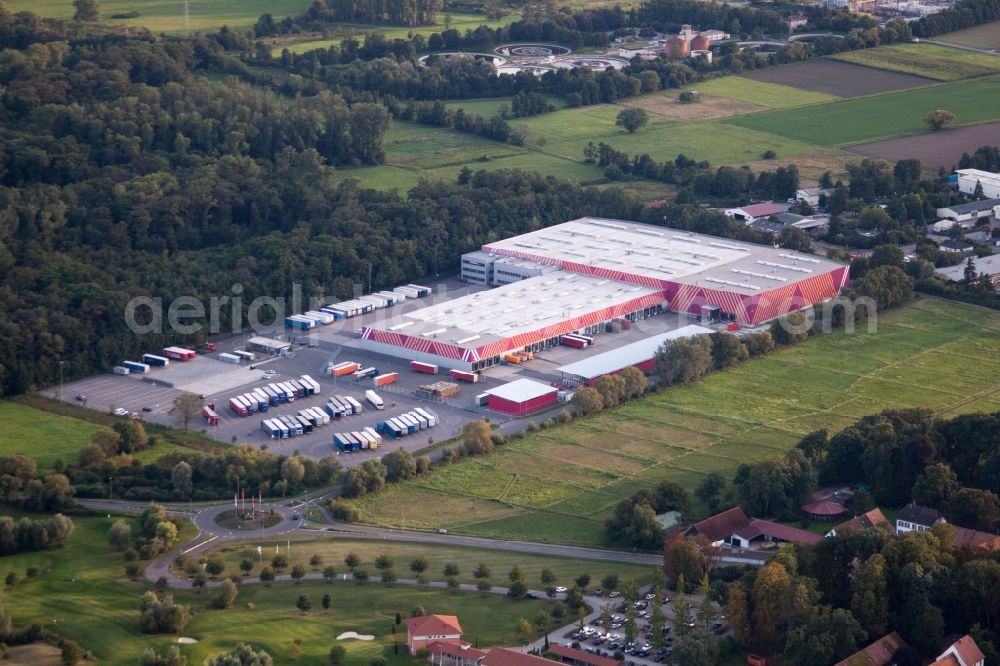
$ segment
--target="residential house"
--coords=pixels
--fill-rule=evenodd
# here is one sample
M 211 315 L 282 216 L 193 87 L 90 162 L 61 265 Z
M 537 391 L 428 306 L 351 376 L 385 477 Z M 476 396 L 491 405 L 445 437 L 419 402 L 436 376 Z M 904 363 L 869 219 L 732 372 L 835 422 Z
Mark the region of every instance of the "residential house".
M 829 197 L 835 192 L 835 188 L 826 188 L 816 187 L 814 188 L 803 188 L 796 191 L 795 198 L 806 203 L 815 208 L 820 205 L 820 197 L 823 196 Z
M 790 205 L 786 204 L 781 204 L 770 202 L 760 203 L 724 210 L 724 214 L 729 217 L 742 221 L 748 225 L 760 219 L 764 219 L 770 216 L 787 211 Z
M 943 515 L 935 509 L 919 506 L 912 503 L 902 509 L 897 516 L 895 530 L 897 535 L 901 535 L 907 532 L 914 531 L 929 531 L 934 524 L 945 522 Z
M 891 531 L 893 526 L 884 515 L 880 509 L 876 508 L 872 510 L 854 517 L 838 525 L 826 533 L 824 537 L 831 538 L 841 536 L 850 531 L 856 531 L 884 526 Z
M 950 239 L 939 244 L 939 249 L 943 252 L 969 254 L 974 251 L 974 247 L 972 243 L 966 240 Z
M 974 549 L 995 550 L 1000 549 L 1000 536 L 991 533 L 958 526 L 952 525 L 953 539 L 953 546 L 956 548 L 967 548 Z
M 815 533 L 761 519 L 747 517 L 740 507 L 735 507 L 693 525 L 686 530 L 684 535 L 690 537 L 704 537 L 714 546 L 728 545 L 746 549 L 766 548 L 765 544 L 788 542 L 801 542 L 813 544 L 820 542 L 822 537 Z
M 930 666 L 984 666 L 986 657 L 970 635 L 965 635 L 950 645 Z
M 895 662 L 895 655 L 901 649 L 908 646 L 906 642 L 895 631 L 875 641 L 844 660 L 839 662 L 834 666 L 889 666 Z
M 458 643 L 463 632 L 457 617 L 449 615 L 427 615 L 407 618 L 405 621 L 407 626 L 407 646 L 411 655 L 434 642 L 449 642 Z
M 797 29 L 804 26 L 808 23 L 808 18 L 803 14 L 795 14 L 783 18 L 783 21 L 789 32 L 792 32 Z

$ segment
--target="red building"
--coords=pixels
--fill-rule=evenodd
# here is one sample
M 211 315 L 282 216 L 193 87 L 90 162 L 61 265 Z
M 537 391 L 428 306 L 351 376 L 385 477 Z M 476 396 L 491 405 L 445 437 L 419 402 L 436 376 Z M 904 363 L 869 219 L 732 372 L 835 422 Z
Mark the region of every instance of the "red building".
M 462 629 L 456 616 L 444 615 L 430 615 L 407 618 L 405 621 L 407 626 L 407 645 L 410 652 L 412 654 L 434 642 L 459 642 L 462 634 Z
M 513 416 L 526 416 L 537 412 L 556 404 L 558 400 L 557 388 L 528 379 L 520 379 L 493 389 L 487 390 L 489 409 Z

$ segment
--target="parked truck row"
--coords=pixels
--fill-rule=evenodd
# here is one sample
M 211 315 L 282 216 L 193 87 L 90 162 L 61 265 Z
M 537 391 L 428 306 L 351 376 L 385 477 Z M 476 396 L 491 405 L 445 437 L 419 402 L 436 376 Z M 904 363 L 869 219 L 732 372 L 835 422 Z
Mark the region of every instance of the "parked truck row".
M 395 289 L 391 291 L 379 291 L 371 294 L 346 301 L 329 304 L 318 309 L 287 317 L 284 322 L 286 327 L 301 330 L 310 330 L 318 326 L 330 324 L 337 320 L 342 320 L 365 314 L 374 310 L 388 307 L 408 298 L 420 298 L 431 294 L 431 288 L 410 284 Z
M 331 416 L 319 407 L 308 407 L 299 410 L 295 415 L 280 416 L 262 420 L 260 429 L 273 439 L 282 439 L 310 433 L 315 428 L 321 427 L 329 423 Z
M 332 439 L 333 445 L 342 452 L 349 453 L 361 450 L 372 449 L 376 449 L 382 444 L 382 436 L 374 429 L 369 426 L 359 431 L 335 433 Z
M 308 375 L 302 375 L 299 379 L 273 383 L 255 389 L 245 394 L 231 398 L 229 404 L 231 411 L 242 417 L 248 416 L 258 412 L 267 412 L 270 406 L 294 401 L 298 397 L 308 397 L 320 393 L 320 385 Z
M 376 424 L 375 431 L 381 434 L 395 438 L 402 437 L 415 432 L 436 426 L 438 422 L 437 416 L 428 410 L 419 407 L 396 417 L 392 417 Z
M 360 414 L 363 410 L 363 406 L 359 401 L 350 396 L 334 395 L 329 398 L 325 406 L 325 410 L 332 418 L 339 419 L 346 416 Z

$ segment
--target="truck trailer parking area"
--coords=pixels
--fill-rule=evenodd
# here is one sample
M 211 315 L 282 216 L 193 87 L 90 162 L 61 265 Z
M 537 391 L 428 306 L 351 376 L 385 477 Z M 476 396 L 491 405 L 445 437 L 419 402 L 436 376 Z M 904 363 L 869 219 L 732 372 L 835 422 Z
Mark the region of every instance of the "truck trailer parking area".
M 359 329 L 396 317 L 405 312 L 440 304 L 486 288 L 449 280 L 436 286 L 434 296 L 404 301 L 387 308 L 315 328 L 308 335 L 300 331 L 271 332 L 267 334 L 293 343 L 286 355 L 274 356 L 257 351 L 253 360 L 234 361 L 224 355 L 245 349 L 251 334 L 218 341 L 216 351 L 187 361 L 173 360 L 165 367 L 152 367 L 147 374 L 102 375 L 64 384 L 62 400 L 75 402 L 77 396 L 85 397 L 85 406 L 105 412 L 121 407 L 145 420 L 175 426 L 176 421 L 168 412 L 177 396 L 187 393 L 199 396 L 205 405 L 212 404 L 219 423 L 212 425 L 202 416 L 196 417 L 189 426 L 223 443 L 246 443 L 282 454 L 298 453 L 316 458 L 340 453 L 332 438 L 335 433 L 363 431 L 422 407 L 437 416 L 437 425 L 396 438 L 384 434 L 381 447 L 340 454 L 346 467 L 380 455 L 401 445 L 412 452 L 457 436 L 465 422 L 489 416 L 494 423 L 510 420 L 508 415 L 490 412 L 488 406 L 477 403 L 476 396 L 509 382 L 524 378 L 550 385 L 561 381 L 560 366 L 689 324 L 691 317 L 670 312 L 633 323 L 630 328 L 594 335 L 595 344 L 582 349 L 561 345 L 535 353 L 532 358 L 514 359 L 481 372 L 475 384 L 453 376 L 442 366 L 435 375 L 416 371 L 406 359 L 363 348 Z M 296 417 L 303 408 L 324 409 L 330 396 L 349 396 L 364 406 L 361 413 L 335 418 L 296 437 L 273 438 L 261 428 L 262 421 L 282 417 Z M 279 383 L 300 379 L 305 374 L 316 380 L 321 388 L 316 395 L 296 397 L 294 401 L 267 405 L 267 409 L 242 417 L 230 409 L 230 399 Z M 418 397 L 418 388 L 438 382 L 451 382 L 458 386 L 459 396 L 446 399 Z M 355 363 L 369 375 L 357 380 L 353 372 L 332 377 L 328 369 L 342 363 Z M 378 410 L 365 398 L 368 390 L 375 390 L 383 401 L 384 409 Z M 55 399 L 60 395 L 58 386 L 42 392 Z M 375 376 L 390 383 L 375 385 Z

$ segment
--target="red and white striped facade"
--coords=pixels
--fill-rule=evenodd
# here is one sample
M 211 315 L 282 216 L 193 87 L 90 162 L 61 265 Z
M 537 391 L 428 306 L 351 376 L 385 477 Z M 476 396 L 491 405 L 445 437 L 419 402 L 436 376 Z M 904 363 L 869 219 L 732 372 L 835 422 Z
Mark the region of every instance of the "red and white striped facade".
M 599 309 L 527 332 L 489 342 L 481 346 L 472 348 L 392 331 L 367 327 L 361 329 L 362 339 L 412 351 L 422 354 L 471 364 L 492 356 L 498 356 L 555 337 L 630 314 L 648 307 L 654 307 L 664 302 L 663 294 L 658 293 L 643 296 L 612 306 Z
M 775 248 L 627 222 L 585 218 L 482 246 L 482 253 L 499 257 L 512 257 L 562 269 L 475 294 L 450 302 L 446 312 L 429 312 L 424 318 L 413 312 L 405 317 L 435 324 L 367 326 L 360 330 L 367 349 L 466 371 L 478 363 L 596 325 L 656 307 L 701 315 L 705 306 L 715 306 L 751 327 L 837 296 L 848 284 L 850 267 L 827 260 Z M 507 301 L 525 304 L 532 295 L 511 291 L 534 280 L 550 285 L 561 279 L 564 284 L 550 287 L 537 309 L 514 314 L 506 307 Z M 565 289 L 572 289 L 572 280 L 558 275 L 583 276 L 575 280 L 592 279 L 594 289 L 576 293 L 584 296 L 561 311 L 551 307 Z M 463 333 L 463 319 L 471 320 L 496 308 L 509 318 L 494 334 L 480 325 Z M 447 329 L 450 336 L 447 341 L 438 338 Z M 393 330 L 413 326 L 408 332 Z M 523 319 L 511 320 L 522 313 Z
M 722 311 L 734 314 L 739 322 L 752 326 L 836 297 L 849 283 L 849 266 L 843 266 L 776 288 L 751 294 L 745 294 L 720 288 L 707 287 L 684 280 L 669 280 L 601 266 L 565 261 L 542 254 L 516 250 L 485 244 L 483 251 L 557 266 L 566 271 L 650 287 L 663 289 L 662 298 L 673 311 L 700 314 L 704 305 L 718 305 Z

